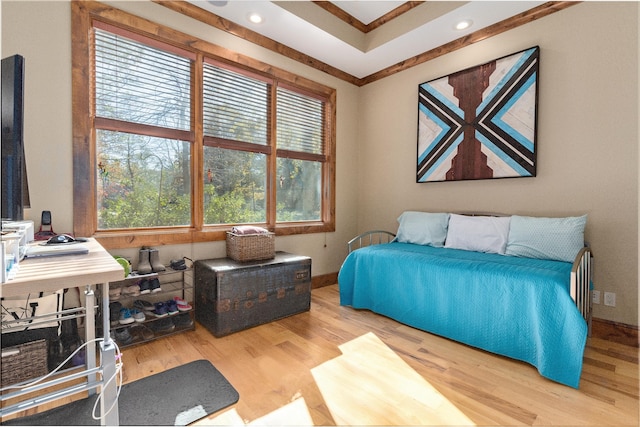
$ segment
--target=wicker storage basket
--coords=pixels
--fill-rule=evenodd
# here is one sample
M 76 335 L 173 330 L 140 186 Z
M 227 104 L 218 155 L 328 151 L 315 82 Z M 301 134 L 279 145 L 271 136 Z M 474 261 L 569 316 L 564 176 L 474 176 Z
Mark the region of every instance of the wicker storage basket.
M 2 385 L 14 384 L 42 376 L 48 374 L 47 346 L 47 342 L 45 339 L 34 341 L 2 349 L 4 354 L 17 350 L 18 353 L 2 357 L 1 376 Z
M 251 234 L 241 235 L 230 232 L 227 232 L 226 239 L 226 247 L 227 257 L 239 262 L 271 259 L 275 257 L 275 234 L 270 232 L 269 233 Z

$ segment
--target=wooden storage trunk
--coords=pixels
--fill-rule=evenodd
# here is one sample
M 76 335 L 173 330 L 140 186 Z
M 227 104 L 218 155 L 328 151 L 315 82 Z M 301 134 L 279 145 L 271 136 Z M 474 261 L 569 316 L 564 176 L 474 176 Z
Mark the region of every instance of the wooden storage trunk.
M 305 311 L 310 310 L 311 270 L 311 258 L 304 256 L 299 256 L 277 251 L 274 258 L 266 261 L 239 262 L 226 258 L 195 261 L 194 273 L 196 310 L 196 319 L 214 335 L 218 337 Z

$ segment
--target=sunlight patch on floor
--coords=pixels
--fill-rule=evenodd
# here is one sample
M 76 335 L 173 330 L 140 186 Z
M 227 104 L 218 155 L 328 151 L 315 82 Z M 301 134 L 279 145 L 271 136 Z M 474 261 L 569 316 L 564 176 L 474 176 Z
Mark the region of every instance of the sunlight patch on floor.
M 290 403 L 268 414 L 249 423 L 250 426 L 304 426 L 311 426 L 314 424 L 311 416 L 309 412 L 304 398 L 298 398 Z
M 336 425 L 470 425 L 475 425 L 469 418 L 387 346 L 374 333 L 368 333 L 339 346 L 343 354 L 310 370 Z M 309 426 L 314 424 L 303 396 L 295 395 L 292 402 L 251 422 L 244 421 L 234 408 L 218 415 L 212 419 L 206 418 L 194 425 L 248 425 L 261 426 L 286 425 Z
M 226 411 L 218 415 L 212 419 L 204 419 L 192 425 L 242 426 L 246 425 L 251 426 L 313 426 L 314 424 L 304 398 L 300 397 L 268 414 L 247 423 L 240 417 L 235 408 Z
M 388 347 L 374 333 L 368 333 L 338 347 L 344 354 L 310 370 L 337 425 L 475 425 L 471 420 Z

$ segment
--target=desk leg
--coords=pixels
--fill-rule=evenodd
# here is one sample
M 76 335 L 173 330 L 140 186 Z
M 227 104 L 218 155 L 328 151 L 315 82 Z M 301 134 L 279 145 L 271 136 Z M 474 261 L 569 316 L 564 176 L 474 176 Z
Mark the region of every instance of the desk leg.
M 103 367 L 103 380 L 101 406 L 101 425 L 112 426 L 119 426 L 119 411 L 117 399 L 116 357 L 116 349 L 113 341 L 105 337 L 105 341 L 101 345 L 102 350 L 101 355 Z M 106 381 L 109 383 L 105 385 Z
M 101 411 L 101 425 L 115 426 L 119 426 L 119 414 L 117 398 L 116 358 L 116 348 L 110 334 L 110 321 L 109 298 L 108 294 L 109 288 L 109 284 L 105 282 L 102 286 L 103 332 L 104 340 L 101 344 L 101 348 L 102 380 L 103 384 L 102 388 Z
M 96 345 L 93 341 L 95 338 L 95 295 L 92 286 L 88 285 L 85 291 L 85 339 L 88 344 L 85 349 L 86 359 L 86 369 L 92 369 L 96 367 Z M 96 374 L 90 374 L 87 379 L 88 383 L 95 382 L 96 378 Z M 90 396 L 96 393 L 96 389 L 92 389 L 88 391 Z

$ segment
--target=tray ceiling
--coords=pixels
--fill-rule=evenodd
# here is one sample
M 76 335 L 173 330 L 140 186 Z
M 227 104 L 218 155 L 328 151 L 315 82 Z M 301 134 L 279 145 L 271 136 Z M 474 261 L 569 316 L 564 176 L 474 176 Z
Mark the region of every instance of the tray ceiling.
M 467 2 L 445 1 L 367 1 L 363 0 L 335 1 L 199 0 L 172 2 L 153 0 L 162 5 L 291 58 L 358 85 L 363 85 L 444 54 L 556 12 L 577 3 L 573 2 L 511 1 L 471 1 Z M 472 23 L 467 29 L 456 29 L 456 24 L 464 20 Z M 249 16 L 257 13 L 263 20 L 258 23 L 251 22 Z

